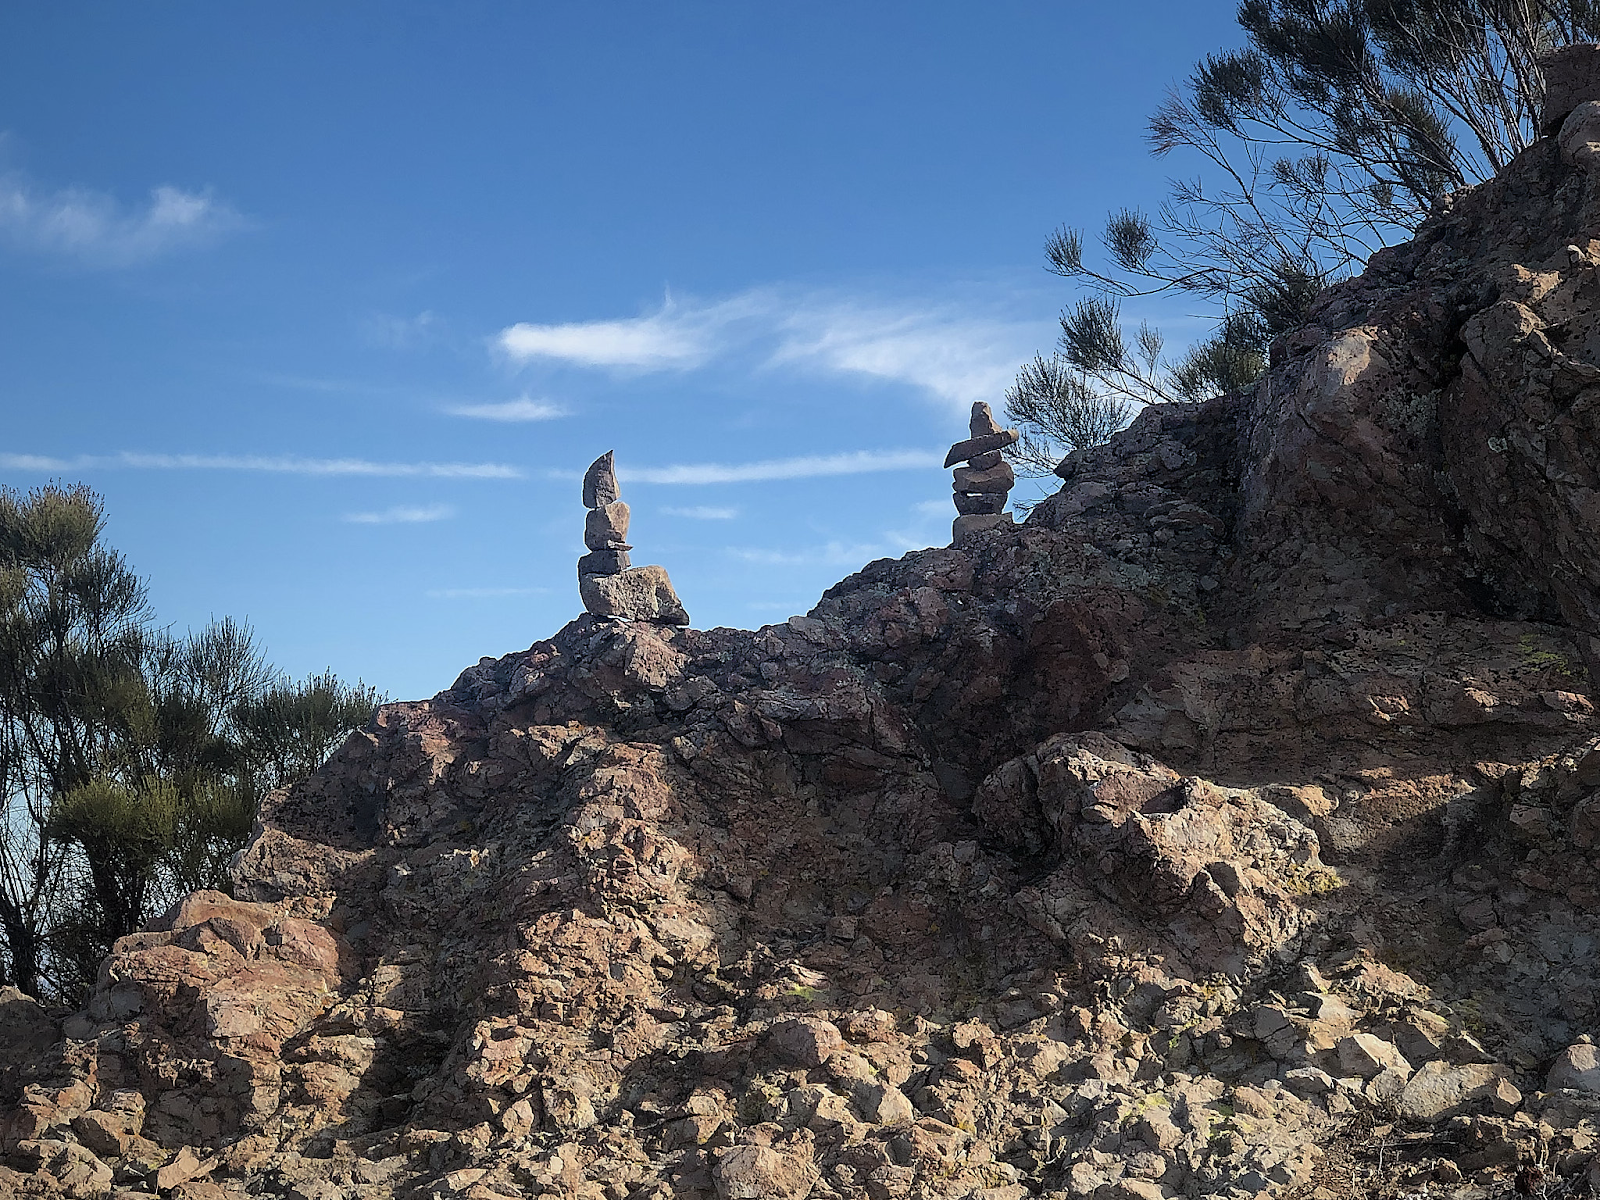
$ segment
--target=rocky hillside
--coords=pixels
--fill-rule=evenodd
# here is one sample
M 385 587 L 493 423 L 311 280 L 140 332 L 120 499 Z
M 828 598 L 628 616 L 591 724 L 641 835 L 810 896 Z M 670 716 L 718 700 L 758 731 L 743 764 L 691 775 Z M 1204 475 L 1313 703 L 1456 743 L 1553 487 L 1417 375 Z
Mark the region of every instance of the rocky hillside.
M 584 616 L 524 652 L 481 662 L 433 700 L 388 706 L 308 784 L 270 800 L 228 896 L 201 893 L 117 947 L 85 1012 L 52 1014 L 14 991 L 0 995 L 0 1195 L 349 1198 L 562 1196 L 589 1200 L 1238 1196 L 1585 1195 L 1599 1186 L 1600 735 L 1590 693 L 1600 645 L 1600 147 L 1579 115 L 1319 302 L 1312 324 L 1273 347 L 1271 373 L 1247 394 L 1146 410 L 1125 434 L 1062 465 L 1063 487 L 1020 524 L 864 568 L 783 626 L 702 631 Z

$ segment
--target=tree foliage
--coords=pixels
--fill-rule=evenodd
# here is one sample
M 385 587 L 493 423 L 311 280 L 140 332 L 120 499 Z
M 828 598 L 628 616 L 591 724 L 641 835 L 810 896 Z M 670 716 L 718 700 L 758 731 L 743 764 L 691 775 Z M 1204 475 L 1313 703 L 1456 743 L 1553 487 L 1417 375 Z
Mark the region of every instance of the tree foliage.
M 1046 244 L 1047 269 L 1085 286 L 1088 295 L 1062 314 L 1061 354 L 1095 386 L 1136 404 L 1226 392 L 1260 376 L 1271 340 L 1302 322 L 1320 289 L 1349 274 L 1379 248 L 1408 236 L 1421 218 L 1452 191 L 1493 176 L 1534 139 L 1545 87 L 1537 59 L 1556 47 L 1600 37 L 1600 4 L 1593 0 L 1242 0 L 1236 14 L 1247 44 L 1204 57 L 1186 82 L 1169 93 L 1148 122 L 1148 144 L 1157 157 L 1180 153 L 1200 171 L 1171 181 L 1168 197 L 1154 216 L 1127 208 L 1111 213 L 1099 238 L 1106 265 L 1089 265 L 1082 230 L 1059 228 Z M 1141 329 L 1138 351 L 1125 344 L 1117 304 L 1121 300 L 1165 293 L 1190 296 L 1216 321 L 1215 332 L 1174 363 L 1142 351 L 1161 340 Z
M 1062 457 L 1062 448 L 1073 449 L 1100 444 L 1129 421 L 1133 408 L 1120 396 L 1092 387 L 1083 372 L 1075 370 L 1061 354 L 1046 359 L 1040 356 L 1022 366 L 1015 383 L 1005 393 L 1005 410 L 1008 422 L 1020 429 L 1021 439 L 1006 451 L 1015 468 L 1027 475 L 1042 476 L 1050 474 Z
M 269 667 L 247 626 L 227 618 L 180 638 L 154 624 L 142 580 L 103 541 L 102 501 L 87 488 L 50 486 L 25 494 L 0 488 L 0 979 L 37 994 L 69 999 L 86 985 L 107 948 L 177 897 L 201 887 L 226 888 L 228 861 L 247 839 L 261 795 L 309 775 L 344 735 L 366 721 L 379 697 L 325 673 L 295 684 Z

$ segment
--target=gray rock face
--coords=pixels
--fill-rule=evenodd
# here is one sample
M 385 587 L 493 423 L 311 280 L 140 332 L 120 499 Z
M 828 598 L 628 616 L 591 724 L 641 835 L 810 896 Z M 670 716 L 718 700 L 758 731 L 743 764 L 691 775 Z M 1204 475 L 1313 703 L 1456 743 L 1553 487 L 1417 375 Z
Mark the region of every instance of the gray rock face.
M 1560 150 L 1564 161 L 1584 169 L 1589 170 L 1600 155 L 1600 100 L 1586 100 L 1572 111 L 1561 124 L 1557 137 Z
M 1407 1083 L 1397 1102 L 1398 1113 L 1411 1121 L 1434 1121 L 1467 1111 L 1474 1101 L 1494 1096 L 1496 1088 L 1512 1074 L 1505 1066 L 1478 1064 L 1459 1066 L 1436 1060 L 1425 1064 Z
M 616 575 L 584 574 L 579 577 L 580 593 L 587 611 L 594 614 L 674 625 L 688 625 L 689 617 L 672 586 L 666 570 L 656 564 L 627 569 Z
M 1340 1039 L 1336 1047 L 1340 1069 L 1344 1074 L 1372 1079 L 1386 1070 L 1394 1069 L 1409 1074 L 1411 1067 L 1393 1044 L 1371 1034 L 1357 1033 Z
M 1540 120 L 1541 132 L 1548 135 L 1559 129 L 1564 119 L 1583 102 L 1600 99 L 1600 46 L 1591 42 L 1563 47 L 1540 59 L 1539 64 L 1545 76 L 1546 91 Z
M 1546 1083 L 1546 1090 L 1551 1091 L 1570 1089 L 1600 1093 L 1600 1049 L 1593 1044 L 1580 1042 L 1566 1048 L 1557 1058 L 1549 1072 Z

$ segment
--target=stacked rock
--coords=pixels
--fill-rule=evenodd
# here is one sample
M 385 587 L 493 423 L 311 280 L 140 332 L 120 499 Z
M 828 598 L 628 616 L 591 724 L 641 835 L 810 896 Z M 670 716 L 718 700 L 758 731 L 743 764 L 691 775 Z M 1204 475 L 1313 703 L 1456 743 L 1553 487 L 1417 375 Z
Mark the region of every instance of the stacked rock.
M 944 465 L 948 467 L 965 460 L 966 466 L 955 469 L 953 484 L 955 505 L 959 515 L 953 523 L 953 544 L 960 545 L 969 535 L 1013 523 L 1013 516 L 1003 510 L 1015 481 L 1014 470 L 1003 460 L 1002 449 L 1020 440 L 1018 430 L 999 428 L 987 403 L 977 401 L 972 407 L 969 439 L 952 445 Z
M 690 619 L 672 586 L 665 568 L 655 565 L 631 568 L 627 536 L 630 520 L 630 508 L 621 498 L 614 467 L 614 453 L 609 451 L 591 464 L 583 479 L 582 497 L 587 513 L 583 537 L 588 552 L 578 559 L 579 592 L 586 610 L 592 614 L 686 626 Z

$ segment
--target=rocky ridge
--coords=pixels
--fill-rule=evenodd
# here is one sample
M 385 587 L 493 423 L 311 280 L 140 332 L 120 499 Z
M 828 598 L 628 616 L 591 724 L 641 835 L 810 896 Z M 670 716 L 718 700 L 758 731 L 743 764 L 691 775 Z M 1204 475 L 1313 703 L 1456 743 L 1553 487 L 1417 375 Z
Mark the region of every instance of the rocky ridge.
M 1023 522 L 867 567 L 829 591 L 809 615 L 752 632 L 582 617 L 525 651 L 481 662 L 433 700 L 387 706 L 309 783 L 269 799 L 229 896 L 202 893 L 116 948 L 85 1011 L 54 1015 L 18 993 L 0 994 L 0 1194 L 341 1197 L 559 1195 L 595 1200 L 1084 1196 L 1582 1195 L 1598 1186 L 1600 966 L 1600 744 L 1590 675 L 1600 653 L 1600 183 L 1582 106 L 1562 126 L 1320 299 L 1309 325 L 1274 345 L 1269 375 L 1246 393 L 1146 410 L 1124 434 L 1061 465 L 1062 487 Z

